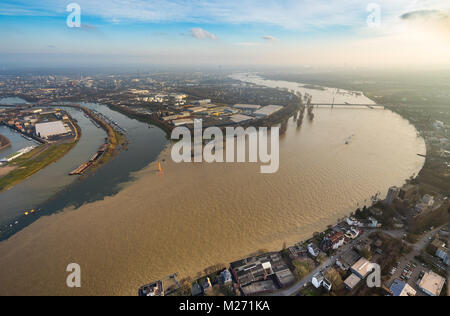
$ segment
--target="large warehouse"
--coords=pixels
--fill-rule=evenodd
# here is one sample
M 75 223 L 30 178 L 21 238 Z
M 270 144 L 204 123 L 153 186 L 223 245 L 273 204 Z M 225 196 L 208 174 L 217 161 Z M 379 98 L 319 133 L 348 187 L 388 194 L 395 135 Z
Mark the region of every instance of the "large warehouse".
M 282 106 L 272 105 L 268 105 L 254 112 L 255 115 L 261 117 L 266 117 L 271 115 L 283 109 L 283 107 Z
M 36 135 L 41 138 L 46 139 L 50 137 L 55 136 L 66 134 L 71 131 L 69 131 L 66 127 L 62 121 L 54 121 L 56 122 L 42 123 L 36 124 Z
M 432 271 L 429 272 L 424 274 L 418 285 L 420 289 L 430 296 L 440 296 L 440 292 L 441 293 L 445 283 L 445 278 L 444 278 L 437 274 Z

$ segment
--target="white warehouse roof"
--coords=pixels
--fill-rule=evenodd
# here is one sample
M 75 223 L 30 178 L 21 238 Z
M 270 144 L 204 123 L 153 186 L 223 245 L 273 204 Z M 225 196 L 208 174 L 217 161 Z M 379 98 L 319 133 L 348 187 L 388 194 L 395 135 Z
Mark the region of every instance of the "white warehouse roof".
M 445 278 L 442 277 L 431 271 L 427 273 L 426 272 L 419 284 L 419 287 L 423 290 L 429 295 L 432 296 L 439 296 L 444 286 L 445 282 Z
M 63 122 L 61 121 L 54 121 L 56 122 L 42 123 L 36 124 L 36 133 L 39 137 L 43 138 L 47 138 L 53 136 L 64 134 L 68 132 Z
M 239 109 L 252 110 L 256 110 L 261 108 L 261 106 L 260 105 L 246 104 L 236 104 L 232 107 Z
M 282 106 L 272 105 L 268 105 L 254 112 L 255 115 L 260 116 L 269 116 L 279 111 L 284 108 Z
M 253 120 L 254 118 L 252 117 L 240 114 L 235 114 L 230 117 L 230 120 L 234 122 L 235 123 L 240 123 Z

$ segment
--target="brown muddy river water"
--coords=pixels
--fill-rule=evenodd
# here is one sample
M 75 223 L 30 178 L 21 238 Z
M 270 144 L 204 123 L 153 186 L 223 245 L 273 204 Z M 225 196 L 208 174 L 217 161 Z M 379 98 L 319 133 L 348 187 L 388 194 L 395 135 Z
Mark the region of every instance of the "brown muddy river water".
M 291 119 L 285 136 L 280 140 L 280 170 L 274 174 L 259 174 L 259 164 L 191 163 L 176 164 L 171 161 L 169 147 L 161 156 L 163 174 L 157 174 L 156 162 L 136 175 L 136 180 L 130 183 L 117 195 L 82 207 L 42 218 L 0 245 L 0 294 L 52 294 L 135 295 L 139 286 L 176 272 L 182 277 L 195 274 L 208 266 L 218 263 L 228 263 L 261 249 L 279 250 L 284 242 L 289 244 L 298 242 L 348 214 L 380 190 L 384 196 L 391 185 L 399 185 L 422 168 L 424 160 L 416 154 L 425 153 L 425 145 L 413 126 L 399 116 L 387 110 L 365 108 L 341 109 L 317 108 L 314 122 L 305 121 L 299 130 Z M 73 262 L 80 264 L 82 271 L 82 288 L 74 290 L 66 287 L 66 266 Z M 354 134 L 350 144 L 345 144 L 346 138 Z

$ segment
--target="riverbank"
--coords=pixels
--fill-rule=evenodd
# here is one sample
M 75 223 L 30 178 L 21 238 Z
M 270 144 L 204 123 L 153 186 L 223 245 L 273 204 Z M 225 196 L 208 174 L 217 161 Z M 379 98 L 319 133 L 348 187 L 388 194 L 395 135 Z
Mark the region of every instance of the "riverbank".
M 2 178 L 2 177 L 7 175 L 10 172 L 16 169 L 16 167 L 6 166 L 4 167 L 0 167 L 0 178 Z
M 11 144 L 9 140 L 9 139 L 2 135 L 0 135 L 0 151 L 4 150 L 5 149 L 10 147 L 11 145 Z
M 51 146 L 43 145 L 22 156 L 10 164 L 8 167 L 12 168 L 10 172 L 0 179 L 0 193 L 11 188 L 16 185 L 25 180 L 49 165 L 57 161 L 63 157 L 75 146 L 77 141 L 71 143 L 52 145 Z
M 223 131 L 228 127 L 236 127 L 240 126 L 245 128 L 250 126 L 258 128 L 259 127 L 270 127 L 282 124 L 286 124 L 287 121 L 304 107 L 302 99 L 297 94 L 292 94 L 292 99 L 279 111 L 267 117 L 256 119 L 244 124 L 226 124 L 222 123 L 217 126 Z M 125 115 L 130 118 L 139 120 L 139 121 L 150 124 L 159 128 L 165 132 L 168 139 L 171 137 L 172 130 L 176 127 L 168 121 L 164 121 L 156 114 L 148 115 L 135 111 L 131 108 L 116 105 L 109 103 L 105 104 L 111 109 Z
M 425 157 L 425 165 L 414 180 L 414 183 L 419 184 L 423 187 L 423 191 L 434 194 L 439 193 L 446 195 L 450 194 L 450 175 L 449 168 L 443 163 L 447 160 L 442 154 L 443 148 L 432 139 L 438 136 L 444 139 L 445 135 L 438 135 L 439 131 L 433 127 L 433 121 L 430 119 L 432 114 L 427 114 L 413 106 L 412 107 L 408 107 L 396 105 L 390 105 L 388 108 L 392 111 L 399 114 L 410 122 L 417 130 L 419 134 L 424 136 L 427 150 Z M 441 118 L 444 122 L 444 124 L 450 125 L 450 120 L 445 121 Z
M 121 133 L 116 130 L 110 125 L 105 121 L 99 117 L 91 110 L 83 106 L 79 105 L 77 106 L 69 106 L 72 107 L 77 108 L 82 111 L 98 124 L 101 128 L 105 130 L 108 136 L 107 140 L 106 149 L 102 155 L 88 170 L 84 175 L 85 176 L 99 168 L 105 164 L 117 155 L 124 148 L 126 148 L 127 140 L 125 136 Z

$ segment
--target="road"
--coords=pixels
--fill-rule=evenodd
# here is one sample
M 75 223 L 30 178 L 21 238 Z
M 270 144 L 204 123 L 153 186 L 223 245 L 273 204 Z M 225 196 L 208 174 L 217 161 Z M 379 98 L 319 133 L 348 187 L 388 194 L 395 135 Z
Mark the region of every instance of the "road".
M 319 266 L 311 273 L 308 276 L 289 288 L 272 293 L 268 294 L 268 296 L 292 296 L 294 295 L 307 284 L 309 284 L 312 280 L 313 276 L 317 273 L 323 270 L 328 266 L 329 266 L 335 263 L 335 259 L 333 259 L 334 257 L 330 258 L 326 261 L 326 262 Z
M 404 230 L 399 230 L 387 231 L 380 229 L 368 229 L 366 228 L 363 234 L 348 244 L 342 247 L 338 250 L 337 254 L 330 258 L 325 262 L 316 268 L 306 277 L 299 281 L 291 287 L 267 294 L 267 296 L 292 296 L 299 292 L 304 286 L 312 282 L 312 279 L 314 275 L 324 270 L 328 267 L 333 266 L 336 262 L 337 257 L 351 249 L 359 240 L 367 238 L 372 232 L 379 231 L 383 232 L 394 238 L 402 239 L 405 232 Z M 411 246 L 413 249 L 408 255 L 402 258 L 402 262 L 413 261 L 414 257 L 420 254 L 422 250 L 426 248 L 429 243 L 431 237 L 435 235 L 441 228 L 441 226 L 424 235 L 418 242 Z M 391 284 L 395 278 L 395 274 L 388 283 Z
M 418 287 L 416 283 L 420 274 L 422 270 L 426 271 L 429 270 L 421 266 L 421 263 L 414 258 L 421 253 L 429 244 L 431 239 L 443 226 L 437 228 L 432 231 L 427 233 L 415 244 L 411 245 L 412 249 L 410 253 L 403 257 L 399 259 L 400 264 L 399 267 L 392 277 L 385 283 L 388 288 L 391 286 L 395 279 L 401 279 L 401 275 L 405 266 L 409 263 L 413 263 L 417 266 L 414 271 L 407 283 L 418 292 L 416 295 L 421 296 L 425 295 Z
M 306 277 L 301 280 L 294 285 L 288 288 L 275 292 L 269 294 L 266 296 L 292 296 L 294 295 L 307 284 L 311 282 L 314 275 L 324 270 L 328 267 L 333 266 L 336 262 L 336 258 L 343 253 L 347 252 L 349 250 L 354 246 L 357 241 L 368 237 L 372 232 L 377 230 L 365 230 L 363 234 L 356 239 L 344 246 L 340 248 L 336 254 L 330 258 L 325 262 L 319 266 L 312 272 Z

